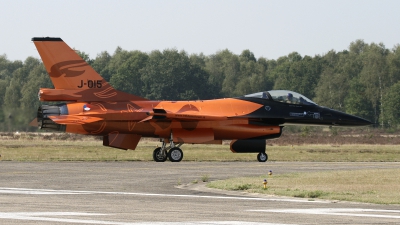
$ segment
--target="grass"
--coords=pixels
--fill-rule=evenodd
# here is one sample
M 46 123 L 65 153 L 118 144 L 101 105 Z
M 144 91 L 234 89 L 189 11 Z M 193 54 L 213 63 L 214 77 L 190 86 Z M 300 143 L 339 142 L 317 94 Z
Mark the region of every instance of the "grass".
M 336 200 L 361 202 L 383 204 L 400 204 L 400 169 L 373 169 L 369 170 L 339 171 L 304 173 L 295 173 L 276 175 L 269 177 L 264 176 L 259 177 L 234 178 L 221 181 L 213 181 L 207 184 L 207 187 L 229 190 L 239 190 L 254 193 L 259 193 L 269 195 L 276 195 L 315 199 L 313 198 Z M 263 189 L 263 180 L 268 179 L 267 189 Z
M 207 174 L 203 174 L 201 178 L 202 182 L 208 182 L 209 180 L 209 175 Z
M 153 139 L 145 139 L 140 142 L 136 150 L 132 151 L 131 150 L 125 151 L 113 148 L 102 146 L 102 141 L 91 137 L 87 137 L 76 140 L 68 140 L 56 139 L 46 140 L 39 136 L 34 137 L 13 139 L 0 139 L 0 154 L 2 160 L 19 161 L 152 161 L 152 151 L 161 143 Z M 270 161 L 293 161 L 326 162 L 396 162 L 400 161 L 400 151 L 397 145 L 367 145 L 359 144 L 333 145 L 326 144 L 322 145 L 266 146 Z M 229 149 L 229 145 L 192 145 L 189 144 L 181 146 L 185 154 L 184 161 L 256 161 L 256 153 L 251 153 L 233 154 Z

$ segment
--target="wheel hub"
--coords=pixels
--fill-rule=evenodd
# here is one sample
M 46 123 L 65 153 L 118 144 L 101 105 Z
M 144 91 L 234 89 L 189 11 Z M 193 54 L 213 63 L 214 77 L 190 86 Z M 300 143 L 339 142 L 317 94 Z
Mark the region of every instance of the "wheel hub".
M 172 159 L 177 160 L 181 158 L 181 154 L 180 151 L 176 150 L 172 150 L 171 154 L 170 155 Z

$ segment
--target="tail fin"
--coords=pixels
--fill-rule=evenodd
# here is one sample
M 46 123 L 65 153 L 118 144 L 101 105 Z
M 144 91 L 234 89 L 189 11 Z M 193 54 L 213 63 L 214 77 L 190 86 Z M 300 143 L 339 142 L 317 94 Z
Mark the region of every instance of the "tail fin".
M 120 100 L 128 98 L 130 100 L 144 100 L 144 98 L 117 91 L 105 80 L 84 60 L 60 38 L 40 37 L 34 37 L 32 39 L 40 55 L 55 88 L 63 90 L 62 92 L 68 93 L 76 91 L 80 93 L 82 97 L 81 100 L 85 99 L 90 100 L 96 100 L 96 96 L 101 99 L 114 100 Z M 92 95 L 93 97 L 87 96 Z
M 33 41 L 38 51 L 56 89 L 88 89 L 95 85 L 103 87 L 109 84 L 72 49 L 60 38 L 48 38 L 32 38 Z M 92 81 L 90 87 L 89 86 L 87 81 Z M 96 84 L 92 84 L 93 81 Z

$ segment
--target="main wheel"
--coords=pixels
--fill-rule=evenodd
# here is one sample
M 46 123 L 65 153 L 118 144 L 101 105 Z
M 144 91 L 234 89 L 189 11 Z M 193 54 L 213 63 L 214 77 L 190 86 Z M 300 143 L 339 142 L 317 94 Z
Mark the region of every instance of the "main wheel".
M 159 162 L 165 162 L 167 158 L 167 157 L 166 153 L 164 156 L 161 151 L 161 147 L 156 148 L 153 152 L 153 157 L 154 161 Z
M 266 153 L 262 152 L 260 152 L 257 156 L 258 161 L 261 162 L 266 162 L 268 159 L 268 155 Z
M 181 161 L 183 157 L 183 153 L 181 149 L 177 147 L 175 147 L 171 149 L 168 153 L 168 157 L 171 162 L 179 162 Z

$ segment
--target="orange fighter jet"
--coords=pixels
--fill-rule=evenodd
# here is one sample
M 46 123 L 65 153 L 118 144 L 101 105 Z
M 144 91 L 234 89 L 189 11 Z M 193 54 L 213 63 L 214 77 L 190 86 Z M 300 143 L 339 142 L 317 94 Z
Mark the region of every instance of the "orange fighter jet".
M 319 106 L 304 96 L 295 92 L 280 90 L 260 92 L 239 97 L 210 100 L 184 101 L 158 101 L 150 100 L 116 90 L 92 68 L 72 49 L 59 38 L 44 38 L 36 37 L 32 39 L 40 55 L 54 85 L 55 89 L 41 88 L 39 92 L 39 100 L 48 102 L 53 101 L 66 103 L 54 105 L 43 105 L 39 107 L 37 114 L 38 128 L 50 130 L 89 135 L 103 136 L 103 145 L 121 149 L 135 149 L 141 137 L 157 137 L 162 141 L 162 146 L 155 149 L 153 153 L 153 159 L 158 162 L 162 162 L 168 159 L 173 162 L 182 161 L 183 153 L 180 147 L 183 143 L 202 144 L 221 144 L 223 140 L 231 140 L 230 151 L 238 153 L 258 153 L 257 160 L 264 163 L 269 158 L 265 152 L 267 139 L 277 138 L 281 136 L 283 125 L 290 124 L 323 125 L 332 126 L 358 126 L 372 124 L 361 118 Z

